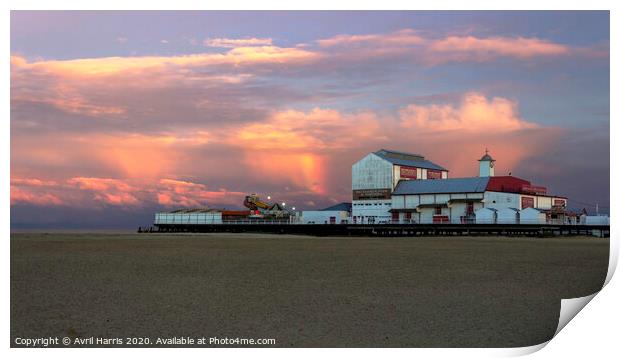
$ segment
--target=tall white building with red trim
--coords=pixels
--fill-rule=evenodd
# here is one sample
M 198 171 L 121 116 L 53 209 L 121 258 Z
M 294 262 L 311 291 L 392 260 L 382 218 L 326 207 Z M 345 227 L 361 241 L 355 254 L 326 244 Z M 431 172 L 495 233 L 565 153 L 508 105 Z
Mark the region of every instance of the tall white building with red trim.
M 392 205 L 392 194 L 397 185 L 402 182 L 411 180 L 420 181 L 431 179 L 446 179 L 448 175 L 448 170 L 426 159 L 422 155 L 382 149 L 364 157 L 352 166 L 352 222 L 357 223 L 376 223 L 389 222 L 392 217 L 391 213 Z
M 547 194 L 546 187 L 533 185 L 530 181 L 512 176 L 494 176 L 494 160 L 487 152 L 479 161 L 479 177 L 446 179 L 437 181 L 399 181 L 391 194 L 391 221 L 401 223 L 476 223 L 476 212 L 483 208 L 488 210 L 480 212 L 486 216 L 485 221 L 498 222 L 498 216 L 503 223 L 543 223 L 547 222 L 562 223 L 571 220 L 571 215 L 566 211 L 567 197 Z

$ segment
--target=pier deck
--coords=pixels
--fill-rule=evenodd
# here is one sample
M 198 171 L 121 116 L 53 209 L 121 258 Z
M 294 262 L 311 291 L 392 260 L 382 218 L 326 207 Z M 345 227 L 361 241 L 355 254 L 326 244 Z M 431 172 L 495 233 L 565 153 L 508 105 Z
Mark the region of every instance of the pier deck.
M 609 237 L 610 225 L 556 225 L 534 224 L 313 224 L 263 223 L 248 224 L 230 223 L 221 224 L 161 224 L 152 229 L 145 230 L 140 227 L 139 231 L 168 233 L 169 232 L 225 232 L 240 233 L 244 232 L 255 233 L 290 234 L 301 234 L 319 236 L 384 236 L 388 237 L 401 236 L 437 236 L 466 235 L 479 236 L 483 235 L 506 236 L 530 236 L 591 235 L 601 237 Z

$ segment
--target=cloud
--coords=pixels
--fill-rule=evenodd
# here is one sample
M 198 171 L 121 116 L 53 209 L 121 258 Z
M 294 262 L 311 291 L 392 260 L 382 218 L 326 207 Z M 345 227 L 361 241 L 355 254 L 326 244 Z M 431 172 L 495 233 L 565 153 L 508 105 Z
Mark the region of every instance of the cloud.
M 299 97 L 298 91 L 283 89 L 283 85 L 263 81 L 259 78 L 273 71 L 287 71 L 306 64 L 321 55 L 298 48 L 283 48 L 272 46 L 234 47 L 223 53 L 204 54 L 164 57 L 116 57 L 68 60 L 45 60 L 29 61 L 19 56 L 11 56 L 11 104 L 15 114 L 12 121 L 16 126 L 27 125 L 29 130 L 37 130 L 36 126 L 60 127 L 70 131 L 78 131 L 82 128 L 98 126 L 126 130 L 128 121 L 142 130 L 166 131 L 167 127 L 177 126 L 179 122 L 192 122 L 204 126 L 205 122 L 224 124 L 244 116 L 245 107 L 251 108 L 255 120 L 261 106 L 279 102 L 290 97 Z M 84 122 L 82 116 L 105 119 L 101 121 Z M 57 115 L 50 119 L 58 110 L 76 116 Z M 24 119 L 24 113 L 38 111 Z M 245 98 L 240 106 L 238 98 Z M 303 93 L 304 98 L 311 95 Z
M 29 131 L 61 129 L 65 131 L 97 130 L 102 131 L 119 130 L 126 131 L 128 122 L 140 132 L 165 132 L 182 126 L 189 130 L 203 130 L 209 125 L 220 126 L 242 121 L 261 122 L 270 111 L 287 109 L 299 102 L 311 108 L 343 97 L 354 98 L 358 89 L 388 83 L 393 67 L 398 64 L 432 66 L 448 62 L 480 62 L 505 57 L 531 61 L 536 58 L 576 55 L 584 52 L 561 44 L 535 38 L 452 36 L 434 38 L 411 29 L 404 29 L 386 34 L 338 35 L 301 46 L 284 47 L 274 46 L 271 39 L 250 38 L 242 39 L 209 39 L 212 43 L 229 44 L 219 52 L 176 56 L 109 57 L 62 60 L 30 60 L 18 55 L 11 56 L 11 105 L 13 110 L 12 127 Z M 86 121 L 83 116 L 96 119 Z
M 405 29 L 394 32 L 382 34 L 350 35 L 339 35 L 328 38 L 317 40 L 318 47 L 327 48 L 342 61 L 347 58 L 351 61 L 359 61 L 360 55 L 367 59 L 376 58 L 399 58 L 428 66 L 434 66 L 451 62 L 489 62 L 501 58 L 510 58 L 518 60 L 532 60 L 536 58 L 542 58 L 566 56 L 581 56 L 589 54 L 601 55 L 601 48 L 579 48 L 534 37 L 510 37 L 506 36 L 478 37 L 472 35 L 464 36 L 425 36 L 411 29 Z
M 318 59 L 321 55 L 317 53 L 294 47 L 286 48 L 274 46 L 242 46 L 231 48 L 225 53 L 209 53 L 175 56 L 109 57 L 65 60 L 45 60 L 30 62 L 16 55 L 11 55 L 12 72 L 19 71 L 32 71 L 42 74 L 82 78 L 103 77 L 120 74 L 133 73 L 146 70 L 153 70 L 167 68 L 192 68 L 210 66 L 248 66 L 278 64 L 300 65 Z
M 96 104 L 90 101 L 70 87 L 62 85 L 56 85 L 48 95 L 43 97 L 34 97 L 32 96 L 26 97 L 21 93 L 16 93 L 12 100 L 19 101 L 27 101 L 33 103 L 38 103 L 47 104 L 64 111 L 70 113 L 80 114 L 90 116 L 102 116 L 115 117 L 126 113 L 126 108 L 122 107 L 101 105 Z
M 195 133 L 192 139 L 186 141 L 182 136 L 158 135 L 151 136 L 131 133 L 105 134 L 92 133 L 77 135 L 70 133 L 53 135 L 18 133 L 13 136 L 11 144 L 13 170 L 19 173 L 23 167 L 44 170 L 49 173 L 81 176 L 84 172 L 99 175 L 129 178 L 147 178 L 160 177 L 175 169 L 174 163 L 182 157 L 181 151 L 188 148 L 203 140 L 200 133 Z
M 410 105 L 400 110 L 400 120 L 403 127 L 413 129 L 420 132 L 456 131 L 469 133 L 474 132 L 481 133 L 488 132 L 501 133 L 536 128 L 540 126 L 519 118 L 518 104 L 514 101 L 499 97 L 489 99 L 479 93 L 471 92 L 465 94 L 458 106 L 450 105 Z
M 240 122 L 235 126 L 191 133 L 173 132 L 155 135 L 121 134 L 113 135 L 91 134 L 79 137 L 69 135 L 32 141 L 22 140 L 21 134 L 12 144 L 12 171 L 19 176 L 11 184 L 22 191 L 16 191 L 16 200 L 36 202 L 26 192 L 44 193 L 73 200 L 78 205 L 89 202 L 111 205 L 143 206 L 147 203 L 169 206 L 195 207 L 211 203 L 240 204 L 243 193 L 264 192 L 275 194 L 284 199 L 295 198 L 301 202 L 316 202 L 319 197 L 346 199 L 350 188 L 350 167 L 353 162 L 369 152 L 385 147 L 423 153 L 431 160 L 450 169 L 452 177 L 476 174 L 477 160 L 487 146 L 498 160 L 498 174 L 505 174 L 518 166 L 520 162 L 542 151 L 557 140 L 562 131 L 532 123 L 520 116 L 517 102 L 506 98 L 486 96 L 477 92 L 468 92 L 452 104 L 413 104 L 402 107 L 395 115 L 366 111 L 348 113 L 333 109 L 315 108 L 307 111 L 291 110 L 272 111 L 262 122 Z M 49 162 L 57 169 L 56 176 L 71 175 L 66 181 L 54 188 L 52 180 L 28 179 L 27 173 L 37 172 L 50 174 Z M 210 185 L 189 180 L 174 179 L 180 176 L 195 178 Z M 29 163 L 27 171 L 18 163 Z M 85 172 L 97 174 L 93 176 L 78 175 Z M 48 198 L 45 203 L 52 204 L 54 199 Z
M 244 38 L 240 39 L 218 38 L 206 38 L 203 43 L 204 45 L 209 47 L 230 48 L 240 47 L 259 46 L 272 46 L 273 42 L 271 38 Z
M 26 59 L 20 56 L 11 56 L 11 203 L 50 206 L 137 208 L 216 205 L 239 206 L 245 193 L 268 193 L 283 200 L 316 207 L 350 198 L 350 165 L 367 153 L 385 147 L 423 153 L 431 160 L 450 169 L 450 176 L 476 175 L 477 161 L 487 146 L 498 160 L 497 174 L 518 173 L 523 164 L 553 148 L 568 135 L 560 129 L 535 123 L 538 118 L 524 118 L 515 99 L 473 91 L 412 101 L 409 92 L 386 107 L 384 93 L 398 97 L 403 87 L 394 87 L 390 80 L 410 81 L 411 71 L 452 62 L 488 62 L 504 58 L 531 63 L 539 59 L 585 55 L 586 48 L 580 49 L 533 37 L 431 36 L 407 29 L 387 34 L 339 35 L 300 46 L 278 47 L 269 39 L 210 39 L 223 45 L 213 52 L 179 56 L 110 57 L 67 60 Z M 560 162 L 554 172 L 563 171 Z
M 159 204 L 170 207 L 205 207 L 209 203 L 226 203 L 234 205 L 240 205 L 245 195 L 244 193 L 222 189 L 214 191 L 208 190 L 206 185 L 181 180 L 167 179 L 161 179 L 159 183 L 157 191 L 157 199 Z
M 445 56 L 444 61 L 489 61 L 501 56 L 522 59 L 540 57 L 570 55 L 574 49 L 566 45 L 532 37 L 491 37 L 485 38 L 470 36 L 425 37 L 410 28 L 385 34 L 340 35 L 318 40 L 312 44 L 299 44 L 293 47 L 284 47 L 274 46 L 271 38 L 253 38 L 231 39 L 225 38 L 205 39 L 204 45 L 226 49 L 217 53 L 204 53 L 176 56 L 107 57 L 64 60 L 41 60 L 30 62 L 22 57 L 15 55 L 11 56 L 12 74 L 25 71 L 32 71 L 38 74 L 43 74 L 82 78 L 132 73 L 148 70 L 165 69 L 169 70 L 219 66 L 225 66 L 229 68 L 252 67 L 259 65 L 272 65 L 305 66 L 335 59 L 343 60 L 343 54 L 350 61 L 360 61 L 365 59 L 356 57 L 360 54 L 375 55 L 402 55 L 412 59 L 419 58 L 426 61 L 435 56 Z
M 97 191 L 101 191 L 114 190 L 126 192 L 134 189 L 130 185 L 120 180 L 116 179 L 102 178 L 97 178 L 77 177 L 71 179 L 67 181 L 68 184 L 77 186 L 81 189 Z
M 314 195 L 325 195 L 333 191 L 326 184 L 326 177 L 328 170 L 328 155 L 317 153 L 310 148 L 306 148 L 303 152 L 295 151 L 290 152 L 279 150 L 262 150 L 256 151 L 246 150 L 243 164 L 246 168 L 250 179 L 254 181 L 253 186 L 257 188 L 265 187 L 265 183 L 269 183 L 272 192 L 279 193 L 282 198 L 285 192 L 293 190 L 299 194 Z
M 58 183 L 54 181 L 37 179 L 38 178 L 11 178 L 10 183 L 11 181 L 11 185 L 22 186 L 32 186 L 37 187 L 50 186 L 54 186 L 58 185 Z
M 419 35 L 412 29 L 404 29 L 388 34 L 377 34 L 355 35 L 339 35 L 329 38 L 317 40 L 318 45 L 323 47 L 346 46 L 358 46 L 362 45 L 385 46 L 399 46 L 418 45 L 426 43 L 427 40 L 423 37 Z
M 317 160 L 326 165 L 331 161 L 350 166 L 350 164 L 327 158 L 340 156 L 342 152 L 360 151 L 364 149 L 368 152 L 387 147 L 426 153 L 429 158 L 452 170 L 452 176 L 475 175 L 477 160 L 488 146 L 501 160 L 499 173 L 505 168 L 513 168 L 522 160 L 541 151 L 561 134 L 559 128 L 545 127 L 526 120 L 520 116 L 517 102 L 506 98 L 498 97 L 489 98 L 478 92 L 469 92 L 462 95 L 456 104 L 411 104 L 400 109 L 397 116 L 381 115 L 369 111 L 348 114 L 333 110 L 316 108 L 308 112 L 290 111 L 276 112 L 264 122 L 243 127 L 230 138 L 230 142 L 252 149 L 251 156 L 254 165 L 263 169 L 269 168 L 283 176 L 304 184 L 306 188 L 311 188 L 310 183 L 319 183 L 318 188 L 325 188 L 331 181 L 328 177 L 330 171 L 319 170 L 312 165 L 308 165 L 306 180 L 299 181 L 304 172 L 301 168 L 302 158 L 310 158 L 307 163 L 313 163 Z M 286 148 L 287 154 L 283 157 L 281 148 Z M 261 151 L 270 155 L 261 158 Z M 297 163 L 296 167 L 289 163 Z
M 490 61 L 498 57 L 511 57 L 519 59 L 529 59 L 535 57 L 561 56 L 570 54 L 571 48 L 565 45 L 537 38 L 511 37 L 501 37 L 479 38 L 472 36 L 451 36 L 436 41 L 432 41 L 429 47 L 430 52 L 438 56 L 449 55 L 451 60 L 456 61 L 475 61 L 479 62 Z
M 521 162 L 553 145 L 560 137 L 562 132 L 560 128 L 543 126 L 526 120 L 519 115 L 518 102 L 500 97 L 489 98 L 478 92 L 470 92 L 463 95 L 459 102 L 455 104 L 408 105 L 399 111 L 399 124 L 403 133 L 409 133 L 417 148 L 422 148 L 428 157 L 450 170 L 451 177 L 468 176 L 477 176 L 477 159 L 481 156 L 485 149 L 489 148 L 493 156 L 498 159 L 496 174 L 507 175 Z M 408 146 L 407 142 L 402 144 L 403 148 Z
M 140 200 L 133 194 L 139 189 L 122 180 L 106 178 L 80 177 L 68 179 L 67 184 L 70 186 L 74 186 L 84 191 L 90 192 L 92 195 L 92 200 L 111 205 L 125 205 L 134 206 L 140 204 Z
M 10 201 L 11 205 L 26 203 L 33 204 L 39 206 L 48 206 L 52 205 L 56 206 L 63 205 L 63 201 L 58 196 L 48 192 L 46 192 L 50 187 L 54 187 L 58 185 L 57 182 L 49 180 L 43 180 L 36 178 L 11 178 L 10 193 Z
M 17 186 L 11 185 L 10 190 L 10 201 L 11 205 L 27 203 L 28 204 L 32 204 L 38 206 L 51 206 L 49 205 L 57 206 L 64 205 L 61 199 L 55 195 L 48 193 L 44 193 L 38 194 L 22 188 Z
M 162 205 L 168 207 L 204 207 L 211 203 L 239 205 L 242 201 L 244 194 L 240 192 L 229 191 L 223 188 L 216 190 L 208 190 L 206 185 L 187 181 L 167 178 L 161 179 L 127 179 L 88 177 L 75 177 L 62 181 L 45 181 L 35 178 L 11 178 L 11 205 L 24 204 L 39 206 L 66 206 L 88 208 L 100 206 L 112 206 L 127 209 L 157 205 Z
M 287 148 L 288 151 L 307 150 L 311 148 L 316 151 L 328 149 L 339 149 L 351 147 L 360 141 L 375 137 L 381 126 L 379 119 L 373 112 L 361 112 L 353 114 L 345 114 L 329 109 L 315 108 L 308 112 L 292 110 L 278 111 L 272 114 L 266 121 L 241 127 L 231 138 L 230 143 L 243 143 L 258 149 L 276 149 Z M 347 137 L 342 135 L 348 133 Z

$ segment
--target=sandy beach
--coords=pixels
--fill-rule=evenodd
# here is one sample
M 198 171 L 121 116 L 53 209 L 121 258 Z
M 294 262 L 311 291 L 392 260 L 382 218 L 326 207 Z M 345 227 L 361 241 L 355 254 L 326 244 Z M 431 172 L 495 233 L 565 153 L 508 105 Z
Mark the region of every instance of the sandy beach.
M 274 338 L 276 347 L 511 347 L 538 344 L 551 338 L 556 330 L 561 299 L 585 296 L 600 290 L 607 272 L 609 240 L 589 237 L 535 238 L 482 237 L 436 238 L 319 238 L 299 236 L 244 234 L 163 234 L 13 233 L 11 237 L 11 345 L 19 337 L 122 338 L 149 338 L 152 347 L 157 338 L 190 337 Z

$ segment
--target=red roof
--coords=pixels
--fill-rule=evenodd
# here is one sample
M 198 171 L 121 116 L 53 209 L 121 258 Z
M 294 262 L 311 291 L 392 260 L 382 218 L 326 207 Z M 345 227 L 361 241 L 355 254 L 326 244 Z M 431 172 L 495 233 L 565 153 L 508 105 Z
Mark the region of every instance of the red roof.
M 222 210 L 222 215 L 225 216 L 246 216 L 250 215 L 250 211 L 248 210 Z
M 509 176 L 497 176 L 495 177 L 490 177 L 486 189 L 487 191 L 504 192 L 508 192 L 543 196 L 547 196 L 547 187 L 532 185 L 531 182 L 517 177 Z
M 488 191 L 505 192 L 511 192 L 518 193 L 522 192 L 523 186 L 531 186 L 531 183 L 529 181 L 519 178 L 511 176 L 494 176 L 489 178 L 486 190 Z

